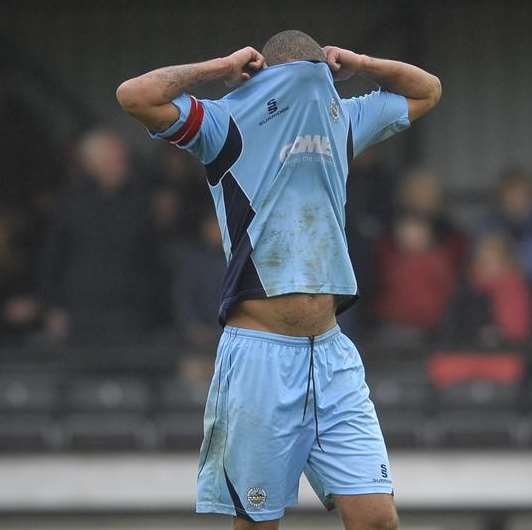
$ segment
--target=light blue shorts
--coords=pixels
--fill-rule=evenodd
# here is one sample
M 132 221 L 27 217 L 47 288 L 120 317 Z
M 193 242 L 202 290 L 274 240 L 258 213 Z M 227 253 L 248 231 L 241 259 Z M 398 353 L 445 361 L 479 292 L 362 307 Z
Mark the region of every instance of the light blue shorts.
M 214 374 L 205 411 L 204 438 L 201 450 L 198 478 L 197 513 L 212 512 L 239 516 L 252 521 L 276 520 L 282 517 L 286 507 L 297 504 L 299 480 L 303 471 L 325 507 L 334 508 L 333 495 L 352 495 L 374 493 L 392 493 L 392 482 L 385 444 L 365 380 L 364 369 L 356 346 L 336 327 L 315 338 L 287 336 L 239 328 L 226 327 L 219 344 Z

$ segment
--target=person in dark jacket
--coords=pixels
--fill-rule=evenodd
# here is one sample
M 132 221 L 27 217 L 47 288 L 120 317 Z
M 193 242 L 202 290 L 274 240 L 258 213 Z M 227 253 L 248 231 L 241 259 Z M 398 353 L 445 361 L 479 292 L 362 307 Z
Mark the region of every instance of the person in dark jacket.
M 162 276 L 158 261 L 157 242 L 152 224 L 149 194 L 132 178 L 127 147 L 117 135 L 109 131 L 97 130 L 87 134 L 80 144 L 80 161 L 84 175 L 74 187 L 65 193 L 58 205 L 47 238 L 43 254 L 41 286 L 43 297 L 49 308 L 45 327 L 49 336 L 55 339 L 69 338 L 72 342 L 89 343 L 100 342 L 111 343 L 128 341 L 151 329 L 161 317 L 162 287 L 159 282 Z
M 226 264 L 220 231 L 215 214 L 211 211 L 198 210 L 197 214 L 199 227 L 195 242 L 190 241 L 182 245 L 180 241 L 176 246 L 176 273 L 173 284 L 174 302 L 180 344 L 182 349 L 178 365 L 178 370 L 182 379 L 191 394 L 203 399 L 212 375 L 213 352 L 217 350 L 217 342 L 220 336 L 220 327 L 218 321 L 218 311 L 221 294 L 222 281 L 226 270 Z

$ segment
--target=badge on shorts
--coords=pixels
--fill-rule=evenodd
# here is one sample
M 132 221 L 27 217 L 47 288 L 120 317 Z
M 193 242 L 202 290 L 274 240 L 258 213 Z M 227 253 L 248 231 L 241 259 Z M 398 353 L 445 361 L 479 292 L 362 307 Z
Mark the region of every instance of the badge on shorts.
M 337 102 L 335 98 L 332 98 L 330 104 L 329 108 L 330 114 L 333 120 L 336 121 L 339 117 L 339 107 Z
M 255 508 L 259 509 L 264 507 L 266 500 L 267 496 L 265 491 L 263 488 L 255 487 L 248 490 L 247 496 L 248 502 Z

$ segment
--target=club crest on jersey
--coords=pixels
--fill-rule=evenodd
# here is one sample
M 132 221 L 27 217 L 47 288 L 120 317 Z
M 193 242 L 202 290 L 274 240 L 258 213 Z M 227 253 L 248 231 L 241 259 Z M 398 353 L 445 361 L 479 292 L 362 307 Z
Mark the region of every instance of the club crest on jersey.
M 313 153 L 329 157 L 332 155 L 330 140 L 327 136 L 313 135 L 308 134 L 301 136 L 297 136 L 294 142 L 285 145 L 280 151 L 279 156 L 281 162 L 285 161 L 291 155 L 304 153 L 313 154 Z
M 335 98 L 332 98 L 329 107 L 329 111 L 331 116 L 334 121 L 337 121 L 339 117 L 339 107 L 337 102 Z
M 264 507 L 267 497 L 265 490 L 263 488 L 255 487 L 248 490 L 247 496 L 248 502 L 255 508 L 260 508 Z

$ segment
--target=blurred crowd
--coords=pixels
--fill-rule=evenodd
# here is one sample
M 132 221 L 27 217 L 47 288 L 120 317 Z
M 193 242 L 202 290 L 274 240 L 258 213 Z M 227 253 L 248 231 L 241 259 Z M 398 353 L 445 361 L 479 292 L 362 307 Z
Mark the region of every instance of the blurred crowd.
M 217 320 L 218 299 L 225 266 L 220 235 L 201 167 L 185 153 L 161 142 L 150 164 L 137 161 L 129 145 L 115 132 L 103 128 L 89 131 L 59 157 L 45 139 L 30 151 L 26 131 L 14 129 L 6 145 L 0 214 L 0 348 L 126 345 L 161 337 L 170 342 L 183 375 L 196 380 L 207 380 L 220 329 Z M 374 355 L 426 350 L 433 347 L 498 349 L 509 347 L 525 348 L 530 338 L 532 318 L 532 179 L 524 168 L 511 168 L 501 174 L 481 221 L 472 226 L 461 226 L 452 219 L 453 210 L 445 191 L 445 178 L 422 167 L 401 171 L 387 167 L 377 146 L 353 162 L 348 182 L 347 229 L 350 249 L 361 289 L 361 301 L 341 318 L 342 327 Z M 4 120 L 12 124 L 14 111 L 19 121 L 22 110 L 6 105 Z M 39 137 L 39 122 L 35 122 L 34 136 Z
M 398 178 L 384 169 L 375 154 L 370 152 L 353 163 L 350 179 L 351 195 L 362 194 L 356 202 L 348 204 L 348 235 L 354 263 L 360 266 L 359 275 L 362 293 L 369 299 L 363 308 L 359 329 L 375 350 L 388 352 L 431 347 L 497 349 L 509 347 L 525 347 L 529 339 L 532 320 L 532 179 L 524 168 L 509 168 L 499 176 L 498 185 L 485 205 L 483 218 L 472 226 L 460 226 L 451 217 L 452 207 L 444 190 L 444 181 L 428 168 L 416 168 L 406 171 Z

